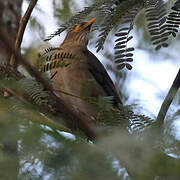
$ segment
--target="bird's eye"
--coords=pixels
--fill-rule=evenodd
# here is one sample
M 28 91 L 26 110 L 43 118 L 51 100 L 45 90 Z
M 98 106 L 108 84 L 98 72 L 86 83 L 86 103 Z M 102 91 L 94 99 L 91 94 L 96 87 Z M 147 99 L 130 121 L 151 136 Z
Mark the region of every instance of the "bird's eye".
M 79 26 L 79 24 L 75 24 L 73 27 L 73 29 L 74 29 Z
M 75 24 L 73 28 L 74 33 L 75 32 L 79 31 L 79 30 L 81 26 L 80 24 Z

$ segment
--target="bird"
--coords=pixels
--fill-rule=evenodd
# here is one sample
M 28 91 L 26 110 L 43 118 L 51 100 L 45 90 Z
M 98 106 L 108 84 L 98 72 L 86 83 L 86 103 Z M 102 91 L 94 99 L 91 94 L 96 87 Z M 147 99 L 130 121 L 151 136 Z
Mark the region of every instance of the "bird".
M 89 51 L 87 47 L 92 24 L 95 22 L 96 18 L 94 18 L 87 22 L 82 22 L 78 24 L 75 24 L 73 28 L 68 32 L 63 42 L 59 47 L 59 49 L 57 53 L 62 54 L 66 54 L 75 55 L 75 58 L 69 58 L 64 56 L 64 59 L 70 64 L 66 67 L 63 67 L 55 69 L 53 68 L 50 72 L 52 76 L 51 80 L 53 88 L 58 96 L 63 100 L 66 105 L 71 106 L 75 110 L 83 113 L 87 115 L 92 117 L 92 122 L 96 121 L 96 114 L 93 109 L 91 104 L 83 99 L 83 89 L 85 85 L 89 83 L 90 85 L 89 89 L 92 89 L 88 95 L 96 98 L 106 96 L 113 96 L 113 104 L 116 109 L 122 102 L 116 89 L 111 79 L 103 65 L 93 53 Z

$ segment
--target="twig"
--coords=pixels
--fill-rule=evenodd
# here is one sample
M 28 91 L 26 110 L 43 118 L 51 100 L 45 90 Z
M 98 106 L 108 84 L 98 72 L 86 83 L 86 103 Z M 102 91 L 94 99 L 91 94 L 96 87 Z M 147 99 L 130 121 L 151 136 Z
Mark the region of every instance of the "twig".
M 55 90 L 53 91 L 59 92 L 66 95 L 79 99 L 80 99 L 87 102 L 91 104 L 99 105 L 99 103 L 93 100 L 89 97 L 83 97 L 70 93 L 66 92 L 62 90 L 53 89 Z M 111 110 L 115 112 L 122 112 L 117 108 L 111 107 Z
M 176 76 L 175 80 L 174 80 L 172 85 L 163 103 L 161 106 L 161 107 L 156 120 L 158 126 L 161 127 L 163 126 L 164 120 L 168 110 L 178 90 L 180 86 L 180 68 Z
M 27 9 L 24 15 L 20 21 L 19 26 L 18 32 L 16 37 L 15 44 L 15 51 L 18 51 L 20 47 L 23 37 L 25 29 L 27 25 L 28 21 L 35 6 L 38 0 L 31 0 Z M 12 65 L 16 68 L 18 64 L 16 60 L 15 62 L 15 59 L 14 54 L 12 54 L 10 60 L 10 65 Z
M 28 103 L 26 99 L 22 96 L 18 94 L 13 90 L 9 88 L 2 86 L 5 91 L 9 94 L 15 97 L 21 101 L 22 102 L 26 104 Z

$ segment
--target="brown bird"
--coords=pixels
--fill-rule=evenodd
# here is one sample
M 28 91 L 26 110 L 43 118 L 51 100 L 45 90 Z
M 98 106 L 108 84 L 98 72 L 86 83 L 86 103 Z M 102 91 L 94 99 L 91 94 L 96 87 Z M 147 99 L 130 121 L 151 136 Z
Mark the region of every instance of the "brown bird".
M 88 95 L 91 97 L 108 96 L 113 96 L 113 101 L 114 107 L 118 108 L 118 104 L 122 104 L 118 94 L 114 85 L 111 79 L 106 71 L 104 67 L 94 54 L 89 51 L 87 47 L 88 41 L 88 34 L 89 36 L 91 25 L 95 22 L 95 17 L 88 22 L 83 22 L 79 24 L 75 24 L 74 29 L 68 32 L 64 42 L 60 45 L 60 49 L 58 51 L 59 54 L 65 53 L 77 57 L 75 58 L 71 58 L 65 57 L 65 60 L 71 64 L 66 67 L 51 70 L 51 75 L 56 75 L 52 79 L 52 84 L 54 89 L 64 102 L 65 103 L 73 108 L 77 111 L 80 111 L 94 117 L 96 119 L 95 115 L 92 108 L 92 105 L 88 102 L 78 97 L 84 97 L 83 90 L 86 84 L 91 90 Z M 67 94 L 71 94 L 77 96 L 75 97 Z M 90 86 L 87 85 L 90 84 Z

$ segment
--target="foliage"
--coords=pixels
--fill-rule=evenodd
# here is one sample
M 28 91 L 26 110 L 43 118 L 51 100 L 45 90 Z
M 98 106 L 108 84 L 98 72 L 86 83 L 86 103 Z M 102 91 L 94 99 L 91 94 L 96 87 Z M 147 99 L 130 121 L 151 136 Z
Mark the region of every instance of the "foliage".
M 45 72 L 50 70 L 52 69 L 66 67 L 70 65 L 70 63 L 68 63 L 67 58 L 70 59 L 77 59 L 77 55 L 71 54 L 73 53 L 65 52 L 58 53 L 59 48 L 55 48 L 51 47 L 45 49 L 44 48 L 44 52 L 40 52 L 39 55 L 38 64 L 38 68 L 41 72 Z
M 41 114 L 36 107 L 36 111 L 33 106 L 26 106 L 12 97 L 8 98 L 1 97 L 1 105 L 3 108 L 1 112 L 1 126 L 3 129 L 2 133 L 8 137 L 6 134 L 10 129 L 7 132 L 2 123 L 7 126 L 7 121 L 12 120 L 9 122 L 12 126 L 12 121 L 15 122 L 15 127 L 17 130 L 18 136 L 14 135 L 18 140 L 19 144 L 18 157 L 21 160 L 19 166 L 20 179 L 43 179 L 47 176 L 52 179 L 111 179 L 109 178 L 118 179 L 118 171 L 119 167 L 113 168 L 113 163 L 119 160 L 126 163 L 131 168 L 135 168 L 137 164 L 131 165 L 132 159 L 128 158 L 127 148 L 128 149 L 136 150 L 137 152 L 142 151 L 140 158 L 144 161 L 145 156 L 148 168 L 144 170 L 142 175 L 139 170 L 134 169 L 137 173 L 138 179 L 143 179 L 146 174 L 149 170 L 149 167 L 153 169 L 155 161 L 159 155 L 151 149 L 147 150 L 150 145 L 146 145 L 146 141 L 141 142 L 141 138 L 145 132 L 146 127 L 153 124 L 153 120 L 141 115 L 135 115 L 129 107 L 121 106 L 119 110 L 115 110 L 112 105 L 112 97 L 107 97 L 101 98 L 97 100 L 93 100 L 94 107 L 99 113 L 99 117 L 101 121 L 98 132 L 104 134 L 96 146 L 85 142 L 80 137 L 75 140 L 65 138 L 58 129 L 58 125 L 52 125 L 47 123 L 47 117 Z M 38 105 L 48 102 L 45 102 L 40 99 L 48 96 L 34 80 L 23 79 L 17 82 L 19 86 L 23 86 L 24 91 L 28 93 L 31 99 Z M 134 134 L 134 138 L 126 134 L 123 129 L 127 127 L 128 125 L 130 132 Z M 162 153 L 162 157 L 159 161 L 160 165 L 165 162 L 170 164 L 172 160 L 164 160 Z M 179 171 L 172 169 L 166 174 L 178 173 Z M 132 157 L 136 163 L 136 154 L 132 155 Z M 178 161 L 173 167 L 179 167 Z M 123 161 L 120 159 L 123 152 Z M 5 161 L 9 161 L 5 155 Z M 59 129 L 63 130 L 63 126 Z M 108 141 L 111 145 L 107 145 Z M 130 150 L 130 154 L 134 154 Z M 164 173 L 160 171 L 164 177 Z M 108 151 L 103 151 L 108 148 Z M 31 84 L 34 88 L 32 90 Z M 147 158 L 147 151 L 149 156 Z M 40 93 L 37 96 L 36 93 Z M 154 174 L 157 171 L 153 171 Z
M 71 130 L 64 125 L 63 117 L 58 118 L 63 120 L 57 123 L 57 118 L 55 114 L 57 110 L 56 103 L 51 94 L 42 84 L 31 77 L 26 77 L 8 64 L 0 64 L 0 164 L 5 164 L 7 168 L 0 170 L 0 179 L 3 179 L 9 171 L 9 167 L 18 171 L 17 177 L 12 178 L 17 179 L 27 180 L 31 179 L 76 180 L 93 179 L 97 180 L 122 179 L 135 179 L 139 180 L 150 179 L 179 179 L 180 175 L 179 171 L 180 167 L 179 155 L 180 149 L 179 142 L 173 134 L 172 124 L 174 120 L 179 114 L 177 113 L 172 117 L 170 122 L 162 130 L 157 125 L 155 120 L 141 114 L 140 115 L 133 112 L 133 106 L 119 105 L 119 109 L 114 108 L 112 102 L 112 97 L 90 98 L 85 97 L 83 100 L 90 102 L 98 113 L 98 117 L 99 121 L 94 129 L 98 132 L 99 138 L 94 142 L 89 141 L 81 132 Z M 97 42 L 97 50 L 102 49 L 105 41 L 110 31 L 121 23 L 122 27 L 116 32 L 115 59 L 118 70 L 124 67 L 131 69 L 131 65 L 134 47 L 128 47 L 128 42 L 133 38 L 130 34 L 133 28 L 136 16 L 142 9 L 146 9 L 146 15 L 148 23 L 148 29 L 156 49 L 167 46 L 166 41 L 170 35 L 175 36 L 178 30 L 179 24 L 179 0 L 174 4 L 170 13 L 166 12 L 164 5 L 161 0 L 96 0 L 88 7 L 74 16 L 60 27 L 54 34 L 50 35 L 49 39 L 67 29 L 71 29 L 74 24 L 95 13 L 97 17 L 97 22 L 103 22 L 97 26 L 100 32 Z M 57 53 L 58 48 L 53 47 L 44 50 L 39 56 L 38 67 L 41 72 L 45 72 L 55 68 L 65 67 L 69 65 L 62 59 L 69 58 L 75 58 L 76 56 L 67 52 Z M 62 1 L 67 7 L 67 12 L 70 13 L 69 1 Z M 33 19 L 33 26 L 41 27 Z M 88 92 L 89 88 L 87 84 L 83 92 Z M 59 11 L 60 14 L 66 12 L 64 8 L 64 10 Z M 9 145 L 12 141 L 16 143 L 12 146 Z M 57 58 L 61 60 L 58 61 L 52 61 Z M 11 175 L 9 173 L 8 178 L 12 179 Z M 3 95 L 7 92 L 8 96 Z

